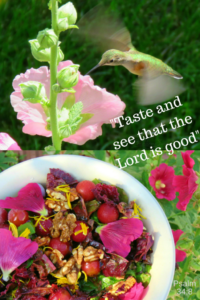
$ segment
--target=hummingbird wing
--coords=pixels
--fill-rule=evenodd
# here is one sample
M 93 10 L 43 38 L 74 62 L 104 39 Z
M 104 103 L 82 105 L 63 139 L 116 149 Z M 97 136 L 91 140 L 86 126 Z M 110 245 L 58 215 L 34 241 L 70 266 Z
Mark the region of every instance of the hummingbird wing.
M 111 11 L 100 4 L 96 6 L 83 16 L 77 24 L 79 28 L 75 33 L 80 39 L 82 38 L 90 40 L 92 43 L 97 45 L 99 49 L 104 52 L 111 49 L 116 49 L 122 51 L 129 51 L 131 48 L 136 50 L 133 46 L 131 42 L 131 37 L 130 33 L 121 20 Z
M 186 90 L 186 89 L 180 81 L 173 78 L 165 75 L 162 75 L 155 78 L 149 79 L 144 77 L 140 77 L 134 82 L 133 86 L 136 93 L 137 101 L 140 105 L 148 105 L 162 102 L 172 98 L 180 94 Z

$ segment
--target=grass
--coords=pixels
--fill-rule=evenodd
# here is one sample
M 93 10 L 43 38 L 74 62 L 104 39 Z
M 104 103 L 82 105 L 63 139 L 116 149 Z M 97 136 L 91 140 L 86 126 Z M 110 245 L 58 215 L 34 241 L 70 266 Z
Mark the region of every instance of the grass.
M 63 148 L 71 150 L 82 149 L 113 149 L 113 142 L 136 135 L 137 131 L 143 128 L 151 129 L 164 120 L 176 117 L 181 118 L 192 116 L 193 120 L 192 124 L 183 127 L 173 132 L 171 131 L 165 134 L 130 145 L 125 149 L 146 149 L 151 146 L 164 148 L 165 144 L 187 137 L 196 130 L 200 129 L 200 120 L 199 116 L 200 106 L 200 77 L 199 73 L 200 65 L 200 28 L 199 24 L 200 4 L 198 0 L 185 0 L 181 1 L 173 0 L 143 0 L 102 0 L 104 4 L 109 5 L 112 10 L 118 12 L 131 33 L 133 42 L 136 48 L 143 52 L 158 57 L 167 63 L 184 76 L 184 83 L 188 89 L 180 97 L 183 106 L 160 115 L 156 115 L 141 122 L 120 128 L 111 129 L 110 125 L 103 125 L 103 135 L 93 141 L 89 141 L 84 145 L 80 147 L 70 144 L 63 144 Z M 0 75 L 0 131 L 9 133 L 19 144 L 24 149 L 42 149 L 49 144 L 51 144 L 51 140 L 40 136 L 30 136 L 22 133 L 22 122 L 16 119 L 16 114 L 13 110 L 10 103 L 10 95 L 13 91 L 12 82 L 14 77 L 32 67 L 37 68 L 43 65 L 32 57 L 28 41 L 36 37 L 38 32 L 50 26 L 50 12 L 47 8 L 47 1 L 35 0 L 8 0 L 0 5 Z M 92 74 L 95 84 L 105 88 L 110 92 L 118 95 L 127 105 L 125 115 L 130 116 L 142 109 L 150 108 L 154 110 L 156 105 L 145 107 L 137 106 L 133 92 L 132 83 L 137 78 L 122 67 L 102 67 Z M 80 44 L 67 32 L 61 34 L 61 47 L 65 55 L 65 59 L 70 59 L 75 63 L 81 65 L 80 70 L 83 75 L 100 61 L 101 53 L 97 49 L 85 43 Z M 79 18 L 98 3 L 94 0 L 88 0 L 82 1 L 74 0 L 73 2 L 78 12 Z M 188 148 L 192 148 L 194 145 L 189 144 Z M 196 144 L 196 148 L 200 148 L 200 144 Z

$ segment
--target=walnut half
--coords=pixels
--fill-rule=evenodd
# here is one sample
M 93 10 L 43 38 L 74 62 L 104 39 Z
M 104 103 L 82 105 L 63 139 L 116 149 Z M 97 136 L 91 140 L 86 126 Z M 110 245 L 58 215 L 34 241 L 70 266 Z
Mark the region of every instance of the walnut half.
M 101 259 L 103 259 L 104 255 L 104 251 L 100 249 L 97 249 L 91 246 L 89 246 L 83 251 L 84 261 L 86 262 L 90 262 L 95 261 Z
M 50 229 L 50 231 L 51 237 L 55 238 L 60 237 L 60 241 L 65 242 L 69 241 L 75 227 L 77 226 L 75 222 L 76 222 L 76 216 L 73 214 L 69 214 L 66 216 L 64 216 L 63 212 L 58 212 L 55 216 L 53 220 L 53 225 Z
M 118 296 L 118 295 L 126 293 L 136 282 L 135 278 L 131 276 L 127 278 L 126 281 L 121 281 L 109 287 L 108 288 L 109 293 L 114 296 Z

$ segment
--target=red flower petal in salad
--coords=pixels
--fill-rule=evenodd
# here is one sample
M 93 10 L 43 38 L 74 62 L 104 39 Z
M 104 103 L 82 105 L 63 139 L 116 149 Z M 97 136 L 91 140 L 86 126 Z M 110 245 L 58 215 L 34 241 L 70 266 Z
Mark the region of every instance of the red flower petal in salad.
M 16 197 L 8 197 L 7 196 L 5 200 L 0 200 L 0 207 L 10 209 L 17 209 L 30 211 L 38 213 L 44 216 L 48 216 L 48 212 L 46 208 L 45 209 L 45 204 L 40 186 L 36 183 L 29 183 L 18 192 L 18 196 Z
M 9 278 L 9 274 L 13 271 L 24 262 L 26 261 L 35 254 L 38 248 L 38 244 L 35 242 L 33 242 L 29 239 L 28 239 L 21 237 L 17 238 L 13 237 L 11 231 L 4 229 L 0 229 L 0 233 L 1 239 L 3 242 L 0 243 L 0 267 L 2 271 L 3 275 L 3 280 L 8 282 Z
M 119 198 L 119 194 L 117 188 L 114 186 L 109 185 L 105 184 L 101 184 L 99 182 L 93 190 L 92 190 L 95 196 L 95 197 L 98 201 L 109 202 L 111 201 L 117 204 L 120 202 Z
M 99 227 L 95 230 L 100 234 L 100 237 L 104 245 L 108 250 L 109 253 L 113 252 L 123 257 L 126 257 L 129 253 L 131 249 L 130 244 L 131 242 L 140 237 L 143 231 L 143 224 L 141 220 L 132 218 L 130 219 L 124 219 L 118 220 L 114 222 L 108 223 L 107 225 Z

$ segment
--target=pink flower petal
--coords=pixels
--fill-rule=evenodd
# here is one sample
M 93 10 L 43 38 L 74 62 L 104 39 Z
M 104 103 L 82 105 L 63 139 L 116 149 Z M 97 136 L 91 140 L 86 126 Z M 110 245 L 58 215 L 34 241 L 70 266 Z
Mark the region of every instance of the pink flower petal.
M 140 237 L 143 231 L 143 224 L 141 220 L 132 218 L 130 219 L 123 219 L 112 222 L 104 226 L 103 227 L 100 232 L 100 237 L 105 247 L 108 249 L 109 253 L 113 252 L 123 257 L 126 257 L 129 253 L 131 249 L 130 247 L 130 243 L 139 237 Z
M 29 183 L 18 192 L 18 196 L 16 197 L 8 197 L 4 200 L 0 200 L 0 207 L 10 209 L 17 209 L 26 210 L 39 213 L 39 214 L 46 215 L 48 213 L 45 207 L 45 204 L 40 186 L 36 183 Z
M 183 166 L 183 173 L 184 175 L 175 176 L 173 180 L 173 184 L 175 188 L 176 191 L 179 192 L 179 196 L 178 197 L 179 201 L 176 206 L 179 209 L 183 211 L 185 211 L 189 202 L 194 194 L 198 187 L 198 183 L 197 185 L 196 182 L 198 179 L 198 177 L 196 173 L 193 169 L 187 168 L 184 164 Z
M 9 274 L 19 266 L 26 261 L 35 254 L 38 248 L 38 244 L 35 242 L 33 242 L 29 239 L 28 239 L 21 237 L 17 238 L 13 237 L 11 231 L 3 229 L 0 229 L 0 232 L 1 240 L 4 241 L 0 243 L 0 267 L 3 273 L 3 280 L 8 281 L 9 279 Z
M 186 257 L 186 253 L 184 251 L 176 249 L 176 262 L 180 262 L 184 260 Z M 172 229 L 172 233 L 174 238 L 175 245 L 176 245 L 180 237 L 184 232 L 183 231 L 179 229 L 180 230 L 173 231 Z
M 75 144 L 82 145 L 88 141 L 95 139 L 102 134 L 102 125 L 106 123 L 110 124 L 110 120 L 123 114 L 125 107 L 125 103 L 122 102 L 120 98 L 95 85 L 91 77 L 89 76 L 83 76 L 79 73 L 79 79 L 78 84 L 73 88 L 76 90 L 75 97 L 76 102 L 82 101 L 83 105 L 83 113 L 89 113 L 93 114 L 92 118 L 80 126 L 79 130 L 76 133 L 69 137 L 64 139 L 64 141 Z M 49 71 L 47 67 L 42 67 L 40 68 L 27 70 L 25 74 L 21 74 L 15 77 L 13 84 L 15 90 L 11 95 L 11 103 L 14 109 L 17 114 L 17 118 L 22 121 L 24 125 L 23 130 L 24 133 L 32 135 L 40 135 L 50 137 L 51 135 L 51 131 L 47 130 L 47 117 L 42 106 L 39 104 L 33 104 L 26 101 L 22 101 L 23 98 L 19 86 L 19 84 L 30 80 L 40 82 L 45 86 L 47 97 L 49 97 L 50 77 Z M 58 95 L 57 104 L 58 108 L 60 110 L 69 93 L 64 92 L 59 94 Z M 59 64 L 58 69 L 59 70 L 73 63 L 70 61 L 64 61 Z
M 151 171 L 151 175 L 149 178 L 149 182 L 150 184 L 153 188 L 156 193 L 156 197 L 159 199 L 163 199 L 163 198 L 170 201 L 175 199 L 176 198 L 175 189 L 173 185 L 174 171 L 174 169 L 166 164 L 164 163 L 161 164 L 153 170 Z
M 185 152 L 181 152 L 182 157 L 185 165 L 186 165 L 187 168 L 191 168 L 191 170 L 194 166 L 195 162 L 190 156 L 194 151 L 195 150 L 188 150 Z
M 0 135 L 0 150 L 21 150 L 21 149 L 15 140 L 14 140 L 6 133 L 1 132 Z
M 122 300 L 142 300 L 144 296 L 144 288 L 142 284 L 143 283 L 138 283 L 136 282 L 132 288 L 124 294 L 118 296 L 119 299 Z

